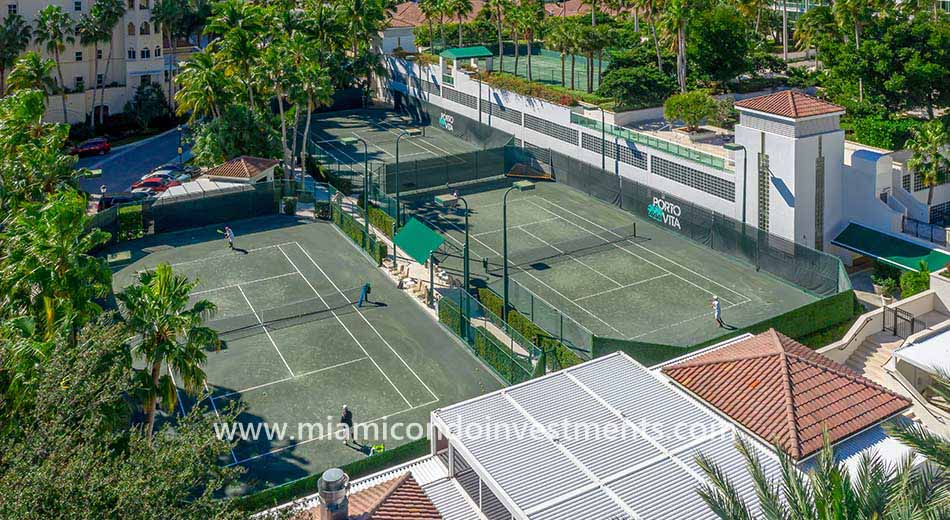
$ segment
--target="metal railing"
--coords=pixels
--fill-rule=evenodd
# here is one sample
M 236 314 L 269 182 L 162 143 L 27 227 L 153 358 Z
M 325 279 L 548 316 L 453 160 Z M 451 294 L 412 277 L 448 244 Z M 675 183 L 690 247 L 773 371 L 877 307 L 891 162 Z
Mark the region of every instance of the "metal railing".
M 734 163 L 724 158 L 705 152 L 633 130 L 606 123 L 603 131 L 607 134 L 668 153 L 694 162 L 715 168 L 728 173 L 734 173 Z M 601 132 L 601 122 L 573 112 L 571 112 L 571 122 Z M 733 168 L 727 166 L 732 164 Z

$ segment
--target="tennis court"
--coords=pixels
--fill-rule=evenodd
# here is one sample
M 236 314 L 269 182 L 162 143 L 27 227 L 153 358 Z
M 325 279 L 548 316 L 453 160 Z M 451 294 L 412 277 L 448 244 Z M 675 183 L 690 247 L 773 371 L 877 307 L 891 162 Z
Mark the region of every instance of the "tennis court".
M 224 464 L 246 466 L 244 492 L 291 480 L 366 456 L 334 437 L 342 405 L 349 405 L 358 427 L 378 428 L 379 439 L 358 438 L 365 445 L 383 443 L 388 450 L 409 440 L 381 437 L 399 432 L 391 428 L 396 422 L 426 424 L 431 409 L 463 400 L 501 386 L 499 382 L 410 298 L 398 289 L 330 223 L 301 221 L 293 217 L 276 216 L 229 223 L 237 235 L 235 252 L 230 250 L 213 227 L 153 237 L 133 244 L 135 262 L 115 274 L 116 288 L 131 283 L 136 272 L 162 262 L 170 263 L 175 271 L 200 281 L 192 296 L 216 303 L 217 312 L 208 324 L 219 331 L 224 344 L 219 352 L 209 352 L 205 369 L 210 397 L 196 404 L 216 413 L 237 401 L 247 407 L 237 421 L 259 432 L 239 441 Z M 371 284 L 370 302 L 356 306 L 362 285 Z M 180 391 L 179 412 L 183 413 L 197 403 Z M 279 438 L 267 434 L 265 427 L 287 428 Z
M 818 299 L 797 287 L 753 267 L 699 245 L 629 213 L 562 184 L 541 181 L 530 191 L 510 191 L 507 205 L 510 278 L 536 295 L 535 303 L 527 302 L 524 295 L 511 288 L 511 303 L 527 315 L 533 311 L 526 306 L 547 303 L 598 336 L 684 346 L 693 345 L 724 334 L 713 319 L 711 300 L 715 295 L 720 299 L 723 319 L 728 325 L 740 328 L 767 319 Z M 502 294 L 502 198 L 512 180 L 506 180 L 464 186 L 458 190 L 470 206 L 471 273 Z M 442 267 L 461 272 L 461 249 L 464 242 L 464 215 L 461 208 L 445 210 L 433 201 L 435 190 L 415 200 L 416 216 L 442 232 L 450 239 Z
M 415 161 L 444 157 L 477 150 L 478 146 L 455 136 L 444 128 L 452 129 L 452 121 L 441 118 L 426 127 L 407 115 L 383 109 L 373 109 L 317 114 L 312 117 L 309 139 L 311 153 L 318 157 L 321 163 L 343 175 L 361 176 L 363 172 L 363 145 L 360 139 L 366 142 L 366 157 L 370 171 L 374 171 L 382 164 L 396 163 L 396 140 L 399 139 L 399 161 L 409 167 Z M 402 133 L 407 134 L 400 139 Z
M 531 63 L 532 81 L 553 85 L 561 85 L 562 71 L 561 56 L 558 52 L 542 48 L 536 51 L 531 57 Z M 582 55 L 574 55 L 574 90 L 586 90 L 586 68 L 587 58 Z M 606 70 L 609 64 L 607 60 L 598 60 L 595 56 L 592 60 L 594 70 L 593 87 L 596 92 L 601 80 L 598 71 Z M 502 71 L 511 74 L 515 74 L 515 60 L 512 46 L 508 46 L 503 60 Z M 566 54 L 564 65 L 564 86 L 571 89 L 571 54 Z M 517 76 L 528 78 L 528 59 L 523 53 L 519 58 Z M 484 58 L 480 63 L 480 68 L 486 67 Z M 497 55 L 493 60 L 496 68 L 498 63 Z

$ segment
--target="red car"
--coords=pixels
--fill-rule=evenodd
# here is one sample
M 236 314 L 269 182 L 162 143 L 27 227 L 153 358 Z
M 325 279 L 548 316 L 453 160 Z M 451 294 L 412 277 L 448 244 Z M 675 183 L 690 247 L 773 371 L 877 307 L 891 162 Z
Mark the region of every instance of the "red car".
M 110 152 L 111 146 L 106 138 L 94 138 L 83 142 L 75 146 L 71 149 L 71 154 L 80 156 L 97 155 L 104 155 Z
M 178 186 L 182 183 L 167 177 L 151 177 L 138 181 L 131 185 L 130 189 L 133 193 L 140 192 L 144 192 L 161 193 L 165 191 L 170 187 L 174 186 Z

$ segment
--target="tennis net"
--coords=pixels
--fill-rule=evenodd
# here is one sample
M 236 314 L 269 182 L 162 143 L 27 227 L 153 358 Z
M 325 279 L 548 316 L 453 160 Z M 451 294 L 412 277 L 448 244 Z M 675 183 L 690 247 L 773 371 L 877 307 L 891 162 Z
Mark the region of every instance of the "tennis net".
M 244 314 L 209 320 L 204 324 L 218 333 L 221 340 L 230 341 L 259 334 L 268 331 L 278 330 L 328 318 L 355 311 L 363 286 L 359 286 L 324 296 L 297 301 L 274 307 Z
M 625 226 L 589 234 L 581 237 L 558 242 L 545 244 L 537 247 L 510 251 L 508 257 L 510 266 L 522 268 L 541 269 L 565 261 L 583 257 L 614 249 L 638 238 L 636 223 Z M 488 267 L 490 273 L 496 274 L 503 268 L 503 257 L 500 255 L 488 257 Z

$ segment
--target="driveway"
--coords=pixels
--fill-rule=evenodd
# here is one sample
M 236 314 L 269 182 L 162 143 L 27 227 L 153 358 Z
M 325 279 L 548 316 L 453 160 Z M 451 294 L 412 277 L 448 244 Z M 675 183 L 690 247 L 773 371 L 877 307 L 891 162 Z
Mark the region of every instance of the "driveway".
M 93 169 L 102 169 L 102 178 L 82 179 L 80 185 L 82 189 L 91 193 L 98 193 L 102 184 L 106 184 L 108 192 L 127 191 L 130 185 L 155 168 L 167 163 L 177 161 L 178 157 L 177 151 L 179 140 L 178 129 L 172 129 L 164 133 L 150 138 L 113 149 L 109 155 L 103 156 L 86 157 L 79 160 L 78 166 Z M 184 151 L 183 160 L 187 160 L 191 156 L 189 144 L 181 143 Z

